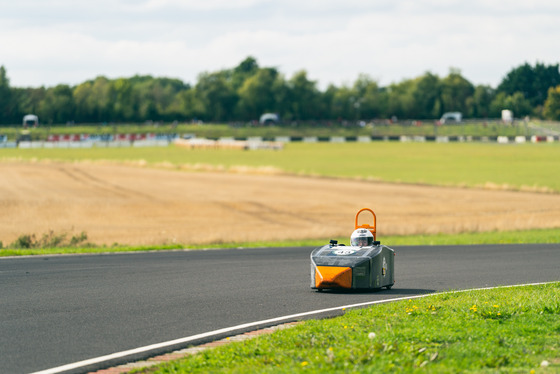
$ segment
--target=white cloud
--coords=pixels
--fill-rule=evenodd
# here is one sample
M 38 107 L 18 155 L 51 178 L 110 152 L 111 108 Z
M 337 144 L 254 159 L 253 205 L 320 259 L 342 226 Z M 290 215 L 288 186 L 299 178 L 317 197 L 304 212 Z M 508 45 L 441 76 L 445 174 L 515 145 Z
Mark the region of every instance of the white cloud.
M 467 3 L 459 0 L 344 0 L 273 1 L 269 0 L 148 0 L 141 2 L 130 0 L 100 0 L 93 2 L 62 0 L 53 1 L 21 0 L 16 2 L 0 0 L 3 11 L 0 15 L 0 64 L 5 66 L 13 86 L 54 85 L 58 83 L 76 84 L 99 75 L 114 77 L 141 74 L 176 77 L 194 84 L 198 73 L 233 67 L 249 55 L 256 57 L 261 66 L 277 66 L 287 77 L 304 68 L 311 79 L 319 80 L 322 86 L 353 82 L 361 72 L 368 74 L 384 85 L 419 76 L 428 71 L 445 77 L 450 67 L 457 67 L 470 82 L 496 85 L 510 69 L 526 62 L 560 63 L 560 53 L 555 47 L 559 34 L 557 20 L 560 15 L 560 3 L 546 0 L 523 1 L 473 0 Z
M 175 7 L 180 9 L 193 10 L 216 10 L 231 9 L 248 8 L 264 2 L 261 0 L 206 0 L 202 1 L 198 0 L 148 0 L 134 7 L 138 9 L 148 10 L 159 9 L 163 9 L 169 7 Z

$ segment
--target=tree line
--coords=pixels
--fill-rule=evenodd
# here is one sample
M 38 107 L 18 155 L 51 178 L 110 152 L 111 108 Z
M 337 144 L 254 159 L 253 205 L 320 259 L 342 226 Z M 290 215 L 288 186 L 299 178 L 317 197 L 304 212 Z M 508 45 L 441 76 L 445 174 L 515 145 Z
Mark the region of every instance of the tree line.
M 43 124 L 166 121 L 240 122 L 257 120 L 262 113 L 277 113 L 284 122 L 334 121 L 339 120 L 349 121 L 394 118 L 423 120 L 440 118 L 443 113 L 453 111 L 462 112 L 464 118 L 499 118 L 503 109 L 511 109 L 518 118 L 528 116 L 560 120 L 560 64 L 552 65 L 537 63 L 533 66 L 526 63 L 509 71 L 496 88 L 485 85 L 474 85 L 465 78 L 458 69 L 451 69 L 445 78 L 429 72 L 413 79 L 408 79 L 383 87 L 368 75 L 360 74 L 353 84 L 340 86 L 331 85 L 320 91 L 317 82 L 309 79 L 305 69 L 287 79 L 276 67 L 261 67 L 255 58 L 247 57 L 234 68 L 200 73 L 194 86 L 177 79 L 146 76 L 111 79 L 101 76 L 74 86 L 60 84 L 53 87 L 26 88 L 10 86 L 5 66 L 0 66 L 0 124 L 19 124 L 25 114 L 37 114 Z

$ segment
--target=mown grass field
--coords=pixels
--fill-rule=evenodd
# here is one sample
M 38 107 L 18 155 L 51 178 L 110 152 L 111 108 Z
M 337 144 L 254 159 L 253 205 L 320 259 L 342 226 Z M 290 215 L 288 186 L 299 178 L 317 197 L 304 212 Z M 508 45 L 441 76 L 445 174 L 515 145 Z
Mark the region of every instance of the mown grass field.
M 112 160 L 134 164 L 197 170 L 224 170 L 234 172 L 238 170 L 266 173 L 280 172 L 338 178 L 356 178 L 418 184 L 428 184 L 452 186 L 541 191 L 560 193 L 560 144 L 510 144 L 480 143 L 413 143 L 373 142 L 336 144 L 324 143 L 311 144 L 305 143 L 288 143 L 283 151 L 244 151 L 220 149 L 190 150 L 175 146 L 146 148 L 39 149 L 0 149 L 0 159 L 51 159 L 72 161 L 83 160 Z
M 412 298 L 362 309 L 350 310 L 340 317 L 321 321 L 307 321 L 292 328 L 261 336 L 244 342 L 232 343 L 157 367 L 135 371 L 145 373 L 205 373 L 210 372 L 233 373 L 290 373 L 295 372 L 318 373 L 511 373 L 559 373 L 560 367 L 560 282 L 542 285 L 504 288 L 439 294 L 421 298 Z

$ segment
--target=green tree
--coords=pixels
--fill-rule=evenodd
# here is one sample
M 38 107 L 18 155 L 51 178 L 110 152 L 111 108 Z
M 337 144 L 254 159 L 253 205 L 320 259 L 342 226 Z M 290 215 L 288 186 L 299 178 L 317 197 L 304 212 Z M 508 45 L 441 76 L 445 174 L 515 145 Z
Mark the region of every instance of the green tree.
M 322 106 L 325 108 L 325 117 L 329 119 L 333 119 L 333 120 L 337 118 L 336 114 L 334 114 L 333 109 L 333 104 L 334 96 L 337 90 L 337 87 L 332 84 L 329 84 L 327 88 L 321 95 Z
M 424 75 L 414 80 L 414 85 L 411 87 L 412 91 L 412 98 L 414 102 L 414 108 L 413 112 L 408 114 L 415 118 L 421 119 L 438 118 L 441 116 L 441 103 L 442 85 L 438 76 L 426 71 Z
M 250 56 L 244 60 L 236 67 L 235 67 L 231 73 L 231 84 L 234 90 L 238 90 L 248 78 L 252 76 L 258 72 L 259 68 L 257 61 L 254 57 Z
M 389 86 L 386 91 L 388 103 L 386 107 L 386 116 L 391 117 L 395 116 L 398 118 L 415 118 L 416 114 L 415 102 L 413 94 L 416 84 L 414 80 L 408 79 L 398 83 L 394 83 Z
M 385 102 L 382 91 L 376 81 L 366 74 L 360 74 L 354 83 L 353 88 L 356 97 L 352 104 L 355 110 L 357 119 L 371 119 L 380 117 L 382 113 Z
M 142 122 L 148 120 L 165 121 L 195 119 L 216 122 L 246 120 L 256 120 L 264 112 L 276 112 L 284 119 L 302 121 L 336 119 L 342 121 L 376 118 L 388 118 L 394 116 L 407 119 L 424 119 L 437 118 L 445 111 L 460 111 L 467 117 L 481 118 L 499 117 L 502 109 L 511 109 L 517 117 L 529 114 L 539 116 L 543 114 L 548 88 L 560 86 L 559 64 L 548 66 L 537 63 L 535 67 L 525 64 L 512 70 L 495 90 L 488 86 L 474 86 L 456 69 L 450 69 L 449 75 L 442 79 L 428 71 L 418 78 L 405 80 L 383 87 L 365 74 L 360 74 L 352 86 L 336 86 L 332 84 L 322 93 L 316 81 L 310 80 L 306 71 L 297 72 L 287 81 L 276 68 L 261 68 L 254 57 L 248 56 L 234 68 L 200 74 L 194 88 L 178 79 L 138 76 L 111 80 L 101 76 L 71 88 L 63 84 L 50 88 L 11 88 L 4 66 L 0 66 L 0 123 L 20 123 L 23 115 L 29 113 L 39 114 L 42 122 L 64 123 L 68 121 L 85 122 L 129 121 Z M 553 116 L 552 103 L 546 110 L 546 116 Z
M 508 109 L 512 110 L 515 115 L 519 117 L 523 117 L 530 114 L 532 109 L 529 100 L 526 99 L 522 93 L 517 92 L 512 95 L 506 97 L 505 105 L 504 109 Z
M 12 94 L 9 81 L 5 67 L 2 65 L 0 68 L 0 123 L 9 123 L 13 120 L 14 114 L 14 107 L 12 99 Z
M 517 92 L 512 95 L 507 95 L 503 92 L 499 92 L 495 97 L 490 106 L 491 112 L 491 116 L 499 118 L 501 117 L 501 111 L 505 109 L 511 110 L 514 114 L 515 117 L 522 117 L 530 114 L 531 110 L 531 106 L 528 100 L 524 96 L 521 92 Z
M 34 114 L 38 113 L 41 102 L 43 101 L 46 95 L 46 91 L 45 87 L 41 87 L 37 88 L 12 88 L 12 97 L 17 106 L 16 115 L 16 120 L 11 122 L 19 123 L 25 114 Z M 42 122 L 44 120 L 41 118 L 38 119 Z
M 489 86 L 484 85 L 480 85 L 475 88 L 473 95 L 467 101 L 468 110 L 467 115 L 474 118 L 487 118 L 491 116 L 491 104 L 496 94 L 494 89 Z
M 91 100 L 94 110 L 94 119 L 97 121 L 108 122 L 112 120 L 112 109 L 113 105 L 112 98 L 112 90 L 111 83 L 106 77 L 100 76 L 94 80 L 92 87 L 90 100 Z
M 198 120 L 203 119 L 205 114 L 206 108 L 202 100 L 197 94 L 196 89 L 189 89 L 179 92 L 176 96 L 174 102 L 171 107 L 177 108 L 183 116 L 182 119 Z
M 321 105 L 321 99 L 319 90 L 317 88 L 317 82 L 308 80 L 306 71 L 302 70 L 294 74 L 294 75 L 287 83 L 289 104 L 289 112 L 293 120 L 314 120 L 322 118 L 324 114 Z
M 255 120 L 259 118 L 261 114 L 268 112 L 278 113 L 280 104 L 277 95 L 279 85 L 283 85 L 279 81 L 281 78 L 278 72 L 275 68 L 261 68 L 256 74 L 247 79 L 238 91 L 239 96 L 238 111 L 241 119 L 248 120 Z
M 163 78 L 156 78 L 149 76 L 136 76 L 131 80 L 132 88 L 132 101 L 137 109 L 137 116 L 144 120 L 175 120 L 177 113 L 170 109 L 175 100 L 177 93 L 188 88 L 183 82 L 177 79 Z
M 544 104 L 543 114 L 547 119 L 559 121 L 560 119 L 560 85 L 549 88 L 547 98 Z
M 527 99 L 532 107 L 543 105 L 547 97 L 548 89 L 560 85 L 560 75 L 559 64 L 547 66 L 539 62 L 533 67 L 527 63 L 511 70 L 504 78 L 498 86 L 497 91 L 505 93 L 507 95 L 513 95 L 517 92 L 521 92 L 526 100 Z
M 75 87 L 73 91 L 73 95 L 76 108 L 76 120 L 82 122 L 105 122 L 112 121 L 114 102 L 113 104 L 112 85 L 110 80 L 103 76 L 99 76 L 94 81 L 87 81 Z
M 73 120 L 74 114 L 74 109 L 73 92 L 70 86 L 61 84 L 46 90 L 44 99 L 40 102 L 37 115 L 41 118 L 43 122 L 54 124 L 61 124 Z
M 139 120 L 138 114 L 138 100 L 135 100 L 134 89 L 130 79 L 120 78 L 111 82 L 112 86 L 111 91 L 113 98 L 113 106 L 110 111 L 113 113 L 112 120 L 117 121 L 130 121 Z
M 238 100 L 238 96 L 231 85 L 227 73 L 222 71 L 214 73 L 203 73 L 199 75 L 197 84 L 195 85 L 196 94 L 203 104 L 205 109 L 203 115 L 204 119 L 216 122 L 234 119 L 234 111 Z
M 327 90 L 327 97 L 329 97 L 331 118 L 339 120 L 339 121 L 357 118 L 354 105 L 356 101 L 356 94 L 352 88 L 346 86 L 338 87 L 330 85 Z
M 468 113 L 468 109 L 467 100 L 474 94 L 474 86 L 460 74 L 460 70 L 452 68 L 448 76 L 442 79 L 442 89 L 441 94 L 442 108 L 442 112 L 451 112 L 455 111 L 464 113 Z
M 75 118 L 77 122 L 92 122 L 97 120 L 97 118 L 94 119 L 95 107 L 92 98 L 92 91 L 93 81 L 86 81 L 74 87 L 73 93 L 74 101 L 76 107 L 75 112 Z

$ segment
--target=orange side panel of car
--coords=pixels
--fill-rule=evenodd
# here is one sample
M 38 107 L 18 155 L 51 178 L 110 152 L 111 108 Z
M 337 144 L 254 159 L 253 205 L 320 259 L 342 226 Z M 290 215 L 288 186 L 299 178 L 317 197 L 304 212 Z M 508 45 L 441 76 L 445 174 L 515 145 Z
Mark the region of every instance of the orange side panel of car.
M 349 267 L 319 266 L 317 266 L 315 270 L 315 284 L 317 288 L 334 288 L 338 287 L 345 288 L 352 288 L 352 269 Z

